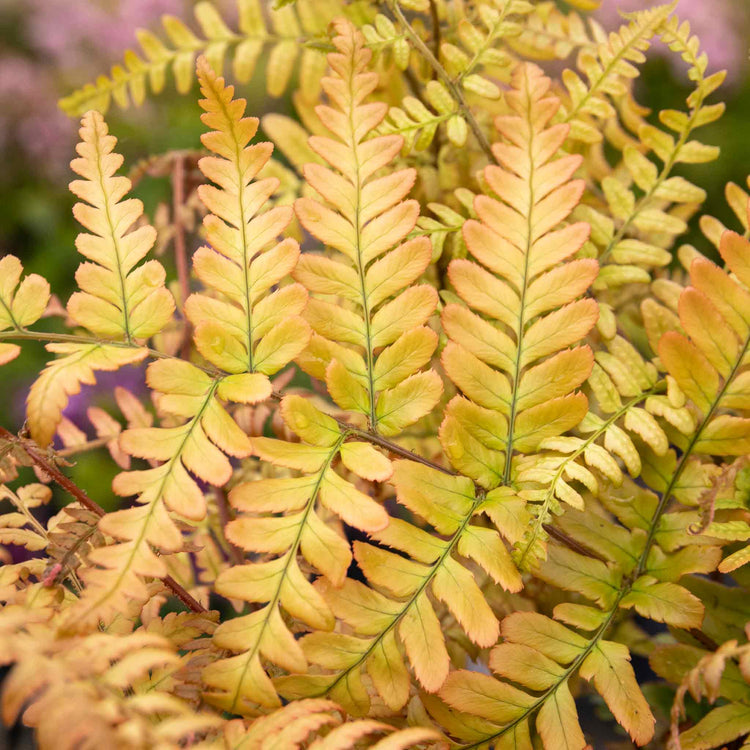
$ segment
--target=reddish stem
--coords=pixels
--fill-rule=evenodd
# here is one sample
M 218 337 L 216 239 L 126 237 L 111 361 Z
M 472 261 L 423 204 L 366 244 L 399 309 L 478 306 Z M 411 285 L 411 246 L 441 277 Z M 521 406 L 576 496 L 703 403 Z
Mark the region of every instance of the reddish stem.
M 0 438 L 13 442 L 20 447 L 39 468 L 72 496 L 76 501 L 99 517 L 106 515 L 105 511 L 68 477 L 64 474 L 40 452 L 38 448 L 29 441 L 21 439 L 4 428 L 0 426 Z M 178 583 L 170 575 L 162 579 L 166 587 L 170 589 L 175 596 L 180 599 L 187 608 L 196 613 L 204 613 L 208 611 Z

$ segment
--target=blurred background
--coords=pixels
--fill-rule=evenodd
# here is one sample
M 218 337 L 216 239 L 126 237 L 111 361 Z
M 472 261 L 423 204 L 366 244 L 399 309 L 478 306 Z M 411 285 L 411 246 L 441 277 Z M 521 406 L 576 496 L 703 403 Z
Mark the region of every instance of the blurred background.
M 169 13 L 191 23 L 194 0 L 0 0 L 0 255 L 11 252 L 21 258 L 27 271 L 42 273 L 64 304 L 73 290 L 75 269 L 80 259 L 72 246 L 77 229 L 70 212 L 74 201 L 67 190 L 78 125 L 59 110 L 56 101 L 121 61 L 124 50 L 135 45 L 135 30 L 140 27 L 161 33 L 160 16 Z M 720 121 L 701 132 L 702 140 L 721 146 L 720 161 L 688 168 L 685 174 L 708 191 L 706 210 L 731 226 L 736 226 L 722 194 L 727 180 L 743 183 L 750 170 L 750 67 L 747 60 L 750 35 L 750 3 L 745 0 L 680 0 L 677 11 L 697 32 L 710 59 L 710 70 L 727 69 L 727 80 L 719 95 L 727 102 L 727 113 Z M 122 111 L 114 106 L 107 117 L 111 131 L 116 134 L 128 168 L 150 154 L 198 147 L 201 127 L 196 96 L 179 96 L 170 80 L 161 96 L 149 96 L 143 106 Z M 689 90 L 683 63 L 658 46 L 653 50 L 638 85 L 637 99 L 651 108 L 682 107 Z M 21 357 L 0 371 L 0 424 L 16 432 L 23 424 L 23 402 L 30 384 L 47 357 L 41 344 L 28 343 Z M 110 480 L 117 470 L 105 452 L 79 457 L 71 471 L 76 480 L 88 487 L 106 507 Z M 267 101 L 261 74 L 240 92 L 250 100 L 249 112 L 258 115 L 269 109 L 292 113 L 289 101 Z M 604 0 L 596 17 L 607 29 L 621 24 L 620 13 L 654 5 L 654 0 Z M 135 190 L 150 212 L 169 197 L 169 179 L 141 181 Z M 65 415 L 90 433 L 84 410 L 91 402 L 91 393 L 85 398 L 73 398 Z M 92 402 L 111 400 L 112 382 L 104 375 Z M 235 20 L 234 0 L 216 0 L 230 26 Z M 141 374 L 126 372 L 115 377 L 137 391 Z M 705 248 L 695 231 L 689 240 Z
M 135 29 L 142 27 L 160 33 L 160 16 L 170 13 L 190 23 L 194 0 L 0 0 L 0 256 L 10 252 L 20 257 L 27 271 L 44 274 L 64 305 L 74 288 L 74 272 L 80 260 L 73 243 L 78 230 L 70 211 L 75 200 L 67 190 L 78 125 L 57 108 L 58 99 L 108 71 L 135 42 Z M 701 132 L 701 140 L 722 147 L 718 162 L 685 168 L 684 174 L 709 192 L 705 210 L 731 227 L 737 226 L 724 198 L 724 186 L 729 180 L 743 184 L 750 170 L 750 66 L 747 59 L 750 36 L 750 0 L 680 0 L 677 11 L 700 37 L 710 60 L 709 71 L 727 69 L 727 81 L 717 96 L 727 103 L 727 113 L 720 121 Z M 173 149 L 197 149 L 202 130 L 196 96 L 179 96 L 170 80 L 160 97 L 149 96 L 143 106 L 122 111 L 115 107 L 106 115 L 129 169 L 147 156 Z M 637 99 L 650 108 L 682 107 L 690 90 L 683 63 L 658 46 L 651 53 L 638 84 Z M 13 431 L 21 429 L 27 390 L 48 357 L 41 344 L 29 342 L 20 358 L 0 370 L 0 424 Z M 118 470 L 104 450 L 80 455 L 66 471 L 106 509 L 112 506 L 111 480 Z M 142 386 L 142 373 L 132 367 L 113 376 L 101 375 L 95 391 L 72 399 L 65 416 L 91 434 L 85 408 L 91 405 L 112 406 L 112 386 L 122 384 L 137 392 Z M 267 101 L 261 74 L 239 92 L 250 100 L 249 112 L 259 116 L 269 109 L 292 114 L 290 101 Z M 607 28 L 616 28 L 622 21 L 620 14 L 657 4 L 652 0 L 604 0 L 596 18 Z M 169 178 L 140 181 L 135 190 L 152 216 L 160 202 L 169 200 Z M 0 747 L 31 747 L 28 736 L 5 734 L 0 726 Z M 229 24 L 234 24 L 234 0 L 215 0 Z M 688 240 L 705 250 L 708 245 L 693 228 Z M 55 506 L 69 499 L 56 490 Z

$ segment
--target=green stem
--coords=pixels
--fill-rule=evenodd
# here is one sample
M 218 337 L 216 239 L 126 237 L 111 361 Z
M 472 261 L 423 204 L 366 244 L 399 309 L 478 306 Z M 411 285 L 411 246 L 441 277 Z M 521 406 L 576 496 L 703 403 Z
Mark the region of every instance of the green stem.
M 439 79 L 447 88 L 458 105 L 462 115 L 471 129 L 481 148 L 492 163 L 496 162 L 490 143 L 473 114 L 467 102 L 462 89 L 448 73 L 429 48 L 413 29 L 404 15 L 397 0 L 387 0 L 388 6 L 407 35 L 412 45 L 429 64 Z
M 604 636 L 610 627 L 618 612 L 620 604 L 646 569 L 649 555 L 654 543 L 660 520 L 664 514 L 678 482 L 689 461 L 692 457 L 693 451 L 703 432 L 710 422 L 732 380 L 737 373 L 750 346 L 749 336 L 732 369 L 718 393 L 710 409 L 706 414 L 682 455 L 652 517 L 643 550 L 635 566 L 602 623 L 591 638 L 587 646 L 571 664 L 560 678 L 531 706 L 520 716 L 510 724 L 505 726 L 498 732 L 475 743 L 458 746 L 463 750 L 472 750 L 483 747 L 505 735 L 519 723 L 526 720 L 540 708 L 544 703 L 579 667 Z

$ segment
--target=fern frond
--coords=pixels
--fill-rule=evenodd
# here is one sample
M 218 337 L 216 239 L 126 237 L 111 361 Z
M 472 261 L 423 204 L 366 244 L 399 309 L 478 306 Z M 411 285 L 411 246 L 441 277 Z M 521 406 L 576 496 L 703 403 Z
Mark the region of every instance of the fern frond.
M 563 80 L 570 96 L 570 104 L 563 108 L 564 119 L 571 124 L 570 137 L 588 143 L 597 143 L 603 136 L 595 124 L 597 120 L 612 118 L 617 113 L 608 99 L 621 97 L 627 93 L 627 82 L 638 74 L 634 65 L 645 62 L 644 52 L 659 29 L 673 11 L 676 3 L 671 2 L 629 14 L 630 22 L 608 36 L 599 39 L 595 50 L 582 48 L 577 59 L 577 66 L 587 78 L 588 85 L 573 70 L 565 70 Z
M 338 52 L 328 55 L 333 74 L 322 81 L 332 106 L 319 105 L 315 111 L 334 137 L 312 136 L 309 146 L 334 169 L 312 164 L 304 168 L 306 180 L 333 208 L 313 199 L 301 198 L 294 205 L 301 224 L 314 236 L 337 253 L 335 259 L 321 255 L 303 254 L 293 276 L 317 295 L 333 295 L 347 301 L 344 308 L 319 298 L 310 300 L 305 314 L 316 334 L 300 362 L 309 374 L 325 380 L 330 394 L 341 408 L 366 415 L 372 429 L 392 436 L 425 415 L 437 404 L 443 386 L 436 372 L 421 369 L 428 364 L 437 344 L 437 335 L 424 325 L 437 305 L 436 289 L 426 284 L 412 286 L 431 262 L 431 245 L 423 236 L 401 243 L 415 227 L 420 208 L 416 200 L 403 200 L 413 185 L 416 171 L 407 168 L 379 178 L 374 175 L 396 157 L 404 141 L 399 135 L 368 137 L 386 115 L 384 103 L 362 103 L 377 85 L 377 74 L 366 71 L 371 55 L 359 31 L 347 22 L 340 22 L 334 42 Z
M 638 686 L 626 647 L 613 641 L 599 640 L 593 644 L 576 632 L 538 613 L 514 613 L 502 622 L 503 642 L 490 652 L 490 667 L 503 681 L 484 674 L 460 670 L 451 674 L 439 694 L 453 708 L 482 718 L 489 723 L 482 741 L 460 746 L 474 748 L 506 738 L 518 747 L 530 748 L 529 717 L 536 712 L 536 727 L 545 748 L 565 748 L 569 750 L 582 750 L 586 745 L 568 683 L 569 675 L 578 668 L 582 676 L 593 683 L 620 724 L 624 726 L 638 745 L 645 745 L 652 738 L 655 720 Z
M 50 297 L 49 283 L 42 277 L 36 274 L 30 274 L 22 280 L 23 267 L 19 259 L 12 255 L 7 255 L 0 259 L 0 332 L 10 330 L 17 332 L 34 323 L 43 315 Z M 0 365 L 8 363 L 17 357 L 21 350 L 18 345 L 0 342 Z
M 232 468 L 226 454 L 239 457 L 249 455 L 251 448 L 249 440 L 227 413 L 218 399 L 240 400 L 243 391 L 253 396 L 252 382 L 244 384 L 252 375 L 241 374 L 215 380 L 189 363 L 175 360 L 159 360 L 150 364 L 147 373 L 147 383 L 159 396 L 159 408 L 166 413 L 186 422 L 173 427 L 144 427 L 125 430 L 120 440 L 122 448 L 132 456 L 164 462 L 149 469 L 121 473 L 113 481 L 113 490 L 121 496 L 138 496 L 135 507 L 107 514 L 99 521 L 99 531 L 117 540 L 115 544 L 93 550 L 89 558 L 90 567 L 80 573 L 87 586 L 81 601 L 66 614 L 65 627 L 70 630 L 92 628 L 100 619 L 106 622 L 118 613 L 127 612 L 128 601 L 143 602 L 148 596 L 143 577 L 166 577 L 166 563 L 153 550 L 168 553 L 178 552 L 183 547 L 183 538 L 169 511 L 181 518 L 200 521 L 206 513 L 205 498 L 193 474 L 202 481 L 217 486 L 223 485 L 231 478 Z
M 398 502 L 430 524 L 443 538 L 431 536 L 418 527 L 393 517 L 385 529 L 369 534 L 380 546 L 356 541 L 353 554 L 370 586 L 348 579 L 338 588 L 333 581 L 319 583 L 318 588 L 336 616 L 348 625 L 354 635 L 335 633 L 315 633 L 304 637 L 300 643 L 309 661 L 327 671 L 320 673 L 279 678 L 279 690 L 287 697 L 330 695 L 354 715 L 367 714 L 371 701 L 362 681 L 365 671 L 380 697 L 393 712 L 403 708 L 409 697 L 409 675 L 397 643 L 401 642 L 418 680 L 426 691 L 435 692 L 448 676 L 449 658 L 439 620 L 427 592 L 444 603 L 472 642 L 484 648 L 497 642 L 498 623 L 473 575 L 455 555 L 470 559 L 507 591 L 520 591 L 521 581 L 498 531 L 480 523 L 483 513 L 496 522 L 503 536 L 513 541 L 523 532 L 523 504 L 501 492 L 476 495 L 473 483 L 465 477 L 455 477 L 407 460 L 394 463 L 394 483 Z
M 576 671 L 591 683 L 638 746 L 648 743 L 654 734 L 654 718 L 636 681 L 625 645 L 604 638 L 620 608 L 634 608 L 643 616 L 681 628 L 699 627 L 703 616 L 702 601 L 685 586 L 676 583 L 689 573 L 711 573 L 719 559 L 717 540 L 695 537 L 686 530 L 678 534 L 669 514 L 662 517 L 659 497 L 627 480 L 624 488 L 601 496 L 605 508 L 589 502 L 586 513 L 569 508 L 556 524 L 586 555 L 558 545 L 551 545 L 547 561 L 535 572 L 545 582 L 577 593 L 595 605 L 567 601 L 554 607 L 554 620 L 537 613 L 514 613 L 501 622 L 503 642 L 490 652 L 490 668 L 504 680 L 470 672 L 452 672 L 439 694 L 454 708 L 469 713 L 495 725 L 476 727 L 466 737 L 456 725 L 455 736 L 469 741 L 460 747 L 474 748 L 503 739 L 524 738 L 521 747 L 529 746 L 529 722 L 536 714 L 536 728 L 546 748 L 583 748 L 585 744 L 567 682 Z
M 750 673 L 748 669 L 749 646 L 733 639 L 721 644 L 713 653 L 683 644 L 659 647 L 653 654 L 650 660 L 657 674 L 678 685 L 671 712 L 670 733 L 673 747 L 677 750 L 708 750 L 714 747 L 723 746 L 745 737 L 750 728 Z M 711 709 L 692 726 L 685 728 L 683 721 L 686 712 L 685 701 L 689 694 L 697 704 L 705 697 L 712 705 L 721 699 L 721 705 Z M 741 635 L 746 637 L 747 631 Z
M 367 480 L 385 481 L 391 474 L 390 462 L 367 443 L 347 442 L 348 434 L 335 420 L 316 409 L 308 400 L 298 396 L 286 396 L 280 409 L 288 427 L 305 442 L 298 444 L 270 438 L 253 438 L 253 453 L 269 463 L 302 472 L 301 476 L 262 479 L 238 485 L 230 493 L 230 503 L 244 515 L 229 523 L 226 531 L 229 541 L 247 551 L 266 556 L 264 560 L 236 566 L 219 575 L 215 589 L 224 596 L 261 605 L 253 612 L 223 623 L 213 636 L 217 646 L 240 654 L 215 662 L 204 671 L 203 680 L 211 688 L 205 697 L 226 711 L 252 715 L 257 706 L 274 707 L 281 703 L 261 660 L 265 659 L 291 672 L 307 671 L 306 656 L 282 617 L 281 610 L 309 628 L 328 632 L 336 623 L 331 609 L 300 566 L 299 555 L 336 587 L 344 582 L 352 557 L 348 542 L 326 518 L 330 513 L 352 527 L 372 534 L 388 525 L 388 516 L 384 509 L 333 469 L 338 456 L 348 470 Z
M 623 152 L 623 170 L 603 178 L 601 185 L 611 218 L 604 219 L 591 208 L 580 210 L 580 218 L 591 220 L 600 230 L 592 233 L 592 239 L 599 249 L 599 260 L 602 267 L 595 288 L 605 289 L 631 282 L 649 282 L 652 269 L 667 265 L 672 257 L 668 250 L 675 237 L 687 229 L 686 221 L 696 206 L 705 200 L 705 192 L 684 178 L 670 175 L 677 164 L 706 163 L 718 157 L 718 148 L 689 139 L 693 131 L 720 118 L 724 110 L 723 103 L 706 104 L 706 100 L 724 80 L 725 72 L 706 75 L 707 57 L 700 49 L 697 37 L 691 36 L 689 25 L 671 16 L 659 31 L 661 38 L 689 64 L 689 79 L 695 82 L 695 88 L 687 99 L 688 111 L 666 110 L 659 113 L 660 122 L 675 135 L 650 124 L 640 123 L 637 133 L 639 143 L 625 145 Z M 649 155 L 649 151 L 663 163 L 660 170 Z
M 750 308 L 747 304 L 750 279 L 747 260 L 750 243 L 735 232 L 726 232 L 722 237 L 720 252 L 729 269 L 736 275 L 736 280 L 705 258 L 696 258 L 690 268 L 691 285 L 681 293 L 679 304 L 680 321 L 686 335 L 673 331 L 665 333 L 659 345 L 660 358 L 665 368 L 703 417 L 700 428 L 691 441 L 690 447 L 694 453 L 723 456 L 738 456 L 750 452 L 750 419 L 731 415 L 726 410 L 746 411 L 750 403 L 750 382 L 744 369 L 747 364 L 750 341 Z
M 194 339 L 199 352 L 212 364 L 229 373 L 254 373 L 242 381 L 245 388 L 252 386 L 253 394 L 244 391 L 242 401 L 249 402 L 260 401 L 270 396 L 272 388 L 268 378 L 286 365 L 304 349 L 310 337 L 309 325 L 299 316 L 307 302 L 307 293 L 301 285 L 293 284 L 268 293 L 294 269 L 299 255 L 299 247 L 292 238 L 276 243 L 277 237 L 288 227 L 293 215 L 291 207 L 279 206 L 261 213 L 261 209 L 280 184 L 276 177 L 252 181 L 268 162 L 273 147 L 268 143 L 248 145 L 257 130 L 257 118 L 243 118 L 246 101 L 232 98 L 234 89 L 214 74 L 204 57 L 198 61 L 198 76 L 204 97 L 200 105 L 206 110 L 202 121 L 214 130 L 202 136 L 203 144 L 216 155 L 199 160 L 200 170 L 217 185 L 199 186 L 199 196 L 211 213 L 204 220 L 210 247 L 201 247 L 193 256 L 194 269 L 206 288 L 216 290 L 222 298 L 215 298 L 203 293 L 192 294 L 185 303 L 186 312 L 195 328 Z
M 255 721 L 247 729 L 240 720 L 228 724 L 225 733 L 226 740 L 232 748 L 260 747 L 270 743 L 292 750 L 335 750 L 339 748 L 358 747 L 369 747 L 375 750 L 409 750 L 440 737 L 431 729 L 419 727 L 396 729 L 380 721 L 368 720 L 347 720 L 341 707 L 329 700 L 311 699 L 297 701 Z M 370 739 L 370 735 L 387 735 L 383 740 Z M 318 735 L 320 729 L 325 735 Z
M 98 112 L 91 112 L 83 117 L 77 149 L 80 158 L 73 160 L 70 167 L 83 178 L 70 183 L 70 190 L 83 201 L 74 206 L 74 215 L 87 231 L 78 235 L 76 247 L 91 262 L 80 264 L 75 277 L 82 291 L 73 294 L 68 304 L 68 312 L 75 323 L 87 329 L 97 337 L 130 343 L 138 339 L 147 339 L 162 329 L 170 319 L 174 308 L 172 297 L 164 287 L 165 273 L 160 263 L 152 260 L 136 268 L 136 264 L 149 252 L 155 240 L 155 230 L 147 224 L 128 232 L 143 214 L 143 203 L 136 199 L 121 200 L 132 189 L 130 180 L 116 174 L 124 159 L 115 152 L 116 138 L 108 134 L 108 127 Z
M 391 62 L 401 71 L 408 69 L 411 53 L 406 33 L 400 33 L 394 23 L 384 14 L 378 12 L 372 23 L 364 24 L 361 30 L 369 48 L 376 53 L 388 53 L 389 58 L 386 62 L 386 66 Z
M 79 156 L 70 165 L 83 179 L 70 183 L 70 190 L 82 200 L 74 205 L 74 215 L 87 231 L 79 234 L 76 242 L 77 250 L 90 261 L 81 264 L 76 273 L 76 280 L 81 290 L 71 295 L 67 310 L 74 323 L 88 329 L 95 341 L 89 344 L 47 344 L 47 350 L 66 355 L 51 362 L 31 388 L 27 402 L 27 413 L 31 435 L 39 445 L 46 446 L 52 439 L 70 395 L 80 392 L 80 383 L 94 384 L 96 370 L 112 371 L 141 360 L 147 355 L 147 350 L 137 344 L 159 332 L 173 316 L 174 300 L 164 285 L 166 272 L 158 261 L 152 260 L 137 266 L 154 244 L 156 232 L 149 224 L 142 224 L 131 231 L 132 226 L 142 218 L 143 206 L 139 199 L 122 200 L 132 186 L 129 179 L 115 175 L 123 160 L 115 151 L 116 138 L 108 134 L 107 126 L 99 112 L 90 112 L 84 116 L 80 131 L 81 141 L 77 147 Z
M 317 94 L 324 58 L 316 46 L 326 42 L 326 27 L 331 20 L 342 13 L 342 4 L 336 0 L 297 0 L 296 9 L 289 7 L 271 11 L 268 25 L 260 0 L 237 0 L 239 31 L 231 30 L 215 5 L 207 1 L 197 3 L 194 10 L 195 18 L 203 36 L 198 36 L 178 18 L 170 15 L 163 16 L 162 23 L 168 42 L 147 30 L 138 30 L 137 35 L 141 50 L 141 54 L 128 50 L 125 54 L 124 63 L 113 66 L 109 76 L 101 75 L 96 81 L 60 100 L 59 107 L 73 117 L 93 108 L 105 114 L 113 99 L 122 108 L 143 103 L 149 89 L 157 95 L 165 88 L 167 70 L 172 70 L 178 92 L 187 93 L 193 84 L 195 57 L 204 54 L 213 70 L 221 71 L 228 51 L 233 51 L 233 74 L 238 82 L 245 83 L 253 77 L 260 56 L 266 46 L 272 47 L 266 67 L 266 89 L 269 95 L 279 97 L 287 90 L 297 61 L 300 57 L 300 75 L 303 85 L 313 98 Z
M 463 227 L 465 243 L 477 262 L 460 259 L 450 262 L 449 277 L 464 304 L 450 303 L 443 309 L 442 322 L 450 341 L 441 358 L 447 374 L 464 395 L 455 396 L 448 406 L 440 432 L 442 446 L 455 467 L 487 488 L 508 482 L 514 470 L 514 453 L 533 453 L 545 439 L 552 438 L 577 425 L 586 414 L 587 398 L 575 389 L 587 379 L 593 363 L 589 347 L 566 348 L 579 343 L 593 327 L 599 313 L 594 300 L 578 298 L 595 279 L 598 269 L 597 261 L 582 259 L 560 263 L 578 251 L 588 236 L 589 227 L 583 222 L 555 229 L 566 219 L 582 194 L 583 181 L 569 179 L 582 160 L 577 155 L 552 159 L 568 134 L 568 125 L 547 126 L 559 103 L 555 97 L 546 96 L 550 83 L 536 66 L 522 65 L 514 72 L 513 89 L 505 96 L 514 114 L 497 118 L 496 125 L 509 143 L 496 143 L 492 149 L 501 166 L 488 166 L 483 174 L 490 190 L 501 199 L 478 195 L 473 204 L 480 220 L 468 220 Z
M 479 3 L 476 10 L 477 20 L 474 24 L 467 18 L 460 19 L 456 29 L 458 45 L 444 40 L 441 45 L 440 54 L 446 70 L 456 84 L 465 91 L 484 99 L 497 100 L 501 95 L 500 88 L 490 78 L 507 79 L 511 62 L 510 56 L 502 50 L 501 40 L 518 35 L 523 17 L 534 11 L 531 5 L 523 0 L 506 0 L 500 3 Z M 483 69 L 487 71 L 487 76 L 477 72 Z
M 419 147 L 426 147 L 432 140 L 439 124 L 446 122 L 446 134 L 451 143 L 459 147 L 465 144 L 470 128 L 484 153 L 491 157 L 490 147 L 483 130 L 470 107 L 467 98 L 472 96 L 491 101 L 499 99 L 501 92 L 492 77 L 505 78 L 512 58 L 497 45 L 499 40 L 512 37 L 522 29 L 518 20 L 533 11 L 533 6 L 524 0 L 505 0 L 495 3 L 478 3 L 476 19 L 471 19 L 461 12 L 455 39 L 441 43 L 437 57 L 414 30 L 404 14 L 402 7 L 407 8 L 403 0 L 388 0 L 388 5 L 411 44 L 429 64 L 436 77 L 428 82 L 420 98 L 428 101 L 438 114 L 434 114 L 412 97 L 405 99 L 403 104 L 410 117 L 398 109 L 394 110 L 387 128 L 396 132 L 404 132 L 411 143 L 416 136 Z M 476 71 L 486 66 L 491 75 L 485 76 Z
M 508 46 L 521 56 L 537 60 L 557 59 L 565 59 L 576 49 L 595 53 L 598 44 L 607 43 L 607 34 L 594 18 L 582 18 L 578 13 L 572 12 L 565 13 L 553 2 L 537 2 L 535 12 L 525 15 L 521 22 L 521 28 L 518 34 L 508 39 Z
M 195 737 L 218 730 L 224 723 L 221 717 L 205 712 L 198 713 L 186 702 L 156 687 L 154 678 L 164 666 L 179 662 L 174 648 L 165 638 L 141 632 L 122 636 L 99 633 L 72 639 L 39 638 L 30 623 L 28 629 L 14 633 L 14 665 L 3 686 L 3 721 L 12 726 L 24 706 L 24 722 L 35 727 L 37 739 L 42 746 L 72 747 L 83 744 L 101 747 L 174 747 Z

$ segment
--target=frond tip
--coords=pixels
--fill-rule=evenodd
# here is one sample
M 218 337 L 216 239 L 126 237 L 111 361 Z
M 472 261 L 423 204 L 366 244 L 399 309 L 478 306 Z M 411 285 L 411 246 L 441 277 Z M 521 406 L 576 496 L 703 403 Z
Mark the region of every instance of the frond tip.
M 293 215 L 291 207 L 278 206 L 265 211 L 261 210 L 280 184 L 277 178 L 254 179 L 268 162 L 274 146 L 267 142 L 248 145 L 258 129 L 258 118 L 244 117 L 246 101 L 232 98 L 234 90 L 212 71 L 205 57 L 198 60 L 198 76 L 204 96 L 202 122 L 214 130 L 202 135 L 202 143 L 214 154 L 200 159 L 199 168 L 214 185 L 201 185 L 198 190 L 200 198 L 210 212 L 204 220 L 209 245 L 197 250 L 193 258 L 195 273 L 214 295 L 199 293 L 191 295 L 186 302 L 186 313 L 195 327 L 195 343 L 201 354 L 214 365 L 230 373 L 255 373 L 255 395 L 247 401 L 259 401 L 271 395 L 269 377 L 285 366 L 305 348 L 310 336 L 309 326 L 300 316 L 307 302 L 307 292 L 301 284 L 290 284 L 272 291 L 295 267 L 299 254 L 298 242 L 289 238 L 277 243 L 277 237 L 288 227 Z
M 554 158 L 570 131 L 567 124 L 548 124 L 560 105 L 557 98 L 548 94 L 550 82 L 538 67 L 526 63 L 515 70 L 512 89 L 505 95 L 512 114 L 496 118 L 496 125 L 504 140 L 492 146 L 498 164 L 487 167 L 483 173 L 490 195 L 478 195 L 473 204 L 479 219 L 466 221 L 462 231 L 469 251 L 476 260 L 458 259 L 451 262 L 448 275 L 463 304 L 451 303 L 444 308 L 441 321 L 450 340 L 441 357 L 446 371 L 461 393 L 449 403 L 440 433 L 442 445 L 455 467 L 488 488 L 509 480 L 515 467 L 514 453 L 534 453 L 543 441 L 576 426 L 587 413 L 586 395 L 575 391 L 589 376 L 594 361 L 589 347 L 579 345 L 598 319 L 598 307 L 594 299 L 578 299 L 597 277 L 598 263 L 590 259 L 569 260 L 588 238 L 590 227 L 582 222 L 563 225 L 583 194 L 584 180 L 570 179 L 583 160 L 577 154 Z
M 303 255 L 293 276 L 313 293 L 341 298 L 343 305 L 313 297 L 305 314 L 315 333 L 308 349 L 300 359 L 301 366 L 312 375 L 325 380 L 331 396 L 341 408 L 366 415 L 373 430 L 394 436 L 434 408 L 442 392 L 442 383 L 436 372 L 425 368 L 437 345 L 437 335 L 425 325 L 437 306 L 437 292 L 430 284 L 415 284 L 431 261 L 431 246 L 427 237 L 406 238 L 414 228 L 419 214 L 419 202 L 405 199 L 415 182 L 415 169 L 401 169 L 382 176 L 376 176 L 396 158 L 404 142 L 400 135 L 370 136 L 385 117 L 387 106 L 381 102 L 364 103 L 378 84 L 378 74 L 367 69 L 372 55 L 361 34 L 347 21 L 336 22 L 335 53 L 328 55 L 332 73 L 321 82 L 331 104 L 317 106 L 316 113 L 331 135 L 310 137 L 309 146 L 331 166 L 310 163 L 303 168 L 307 181 L 326 202 L 302 197 L 294 205 L 302 226 L 335 253 Z
M 71 296 L 66 309 L 74 323 L 87 329 L 93 336 L 92 343 L 47 344 L 47 350 L 66 355 L 51 362 L 32 387 L 27 402 L 27 414 L 32 438 L 45 447 L 52 439 L 70 395 L 79 393 L 81 383 L 94 385 L 96 370 L 112 371 L 143 359 L 148 353 L 140 344 L 162 330 L 170 322 L 175 306 L 172 296 L 165 286 L 166 274 L 161 264 L 154 259 L 137 266 L 155 244 L 156 232 L 149 224 L 142 221 L 143 205 L 139 199 L 124 199 L 132 186 L 129 179 L 116 174 L 124 159 L 115 152 L 116 138 L 108 133 L 107 125 L 99 113 L 92 111 L 83 116 L 78 149 L 79 158 L 72 160 L 71 167 L 83 179 L 71 181 L 70 190 L 81 199 L 73 208 L 74 216 L 86 230 L 78 235 L 75 247 L 88 260 L 79 265 L 75 276 L 80 289 Z
M 70 190 L 82 200 L 73 207 L 74 215 L 87 231 L 77 237 L 76 247 L 90 262 L 81 264 L 76 273 L 76 279 L 82 291 L 73 294 L 68 304 L 68 311 L 74 321 L 101 338 L 130 342 L 151 337 L 165 326 L 174 311 L 174 300 L 164 286 L 165 272 L 159 261 L 151 260 L 136 269 L 136 265 L 152 249 L 157 233 L 148 223 L 132 228 L 143 214 L 143 203 L 137 199 L 122 199 L 131 189 L 130 179 L 115 174 L 123 162 L 123 157 L 115 152 L 116 138 L 109 134 L 103 117 L 93 110 L 83 117 L 80 131 L 81 141 L 77 147 L 79 157 L 71 162 L 71 168 L 84 179 L 70 182 Z

